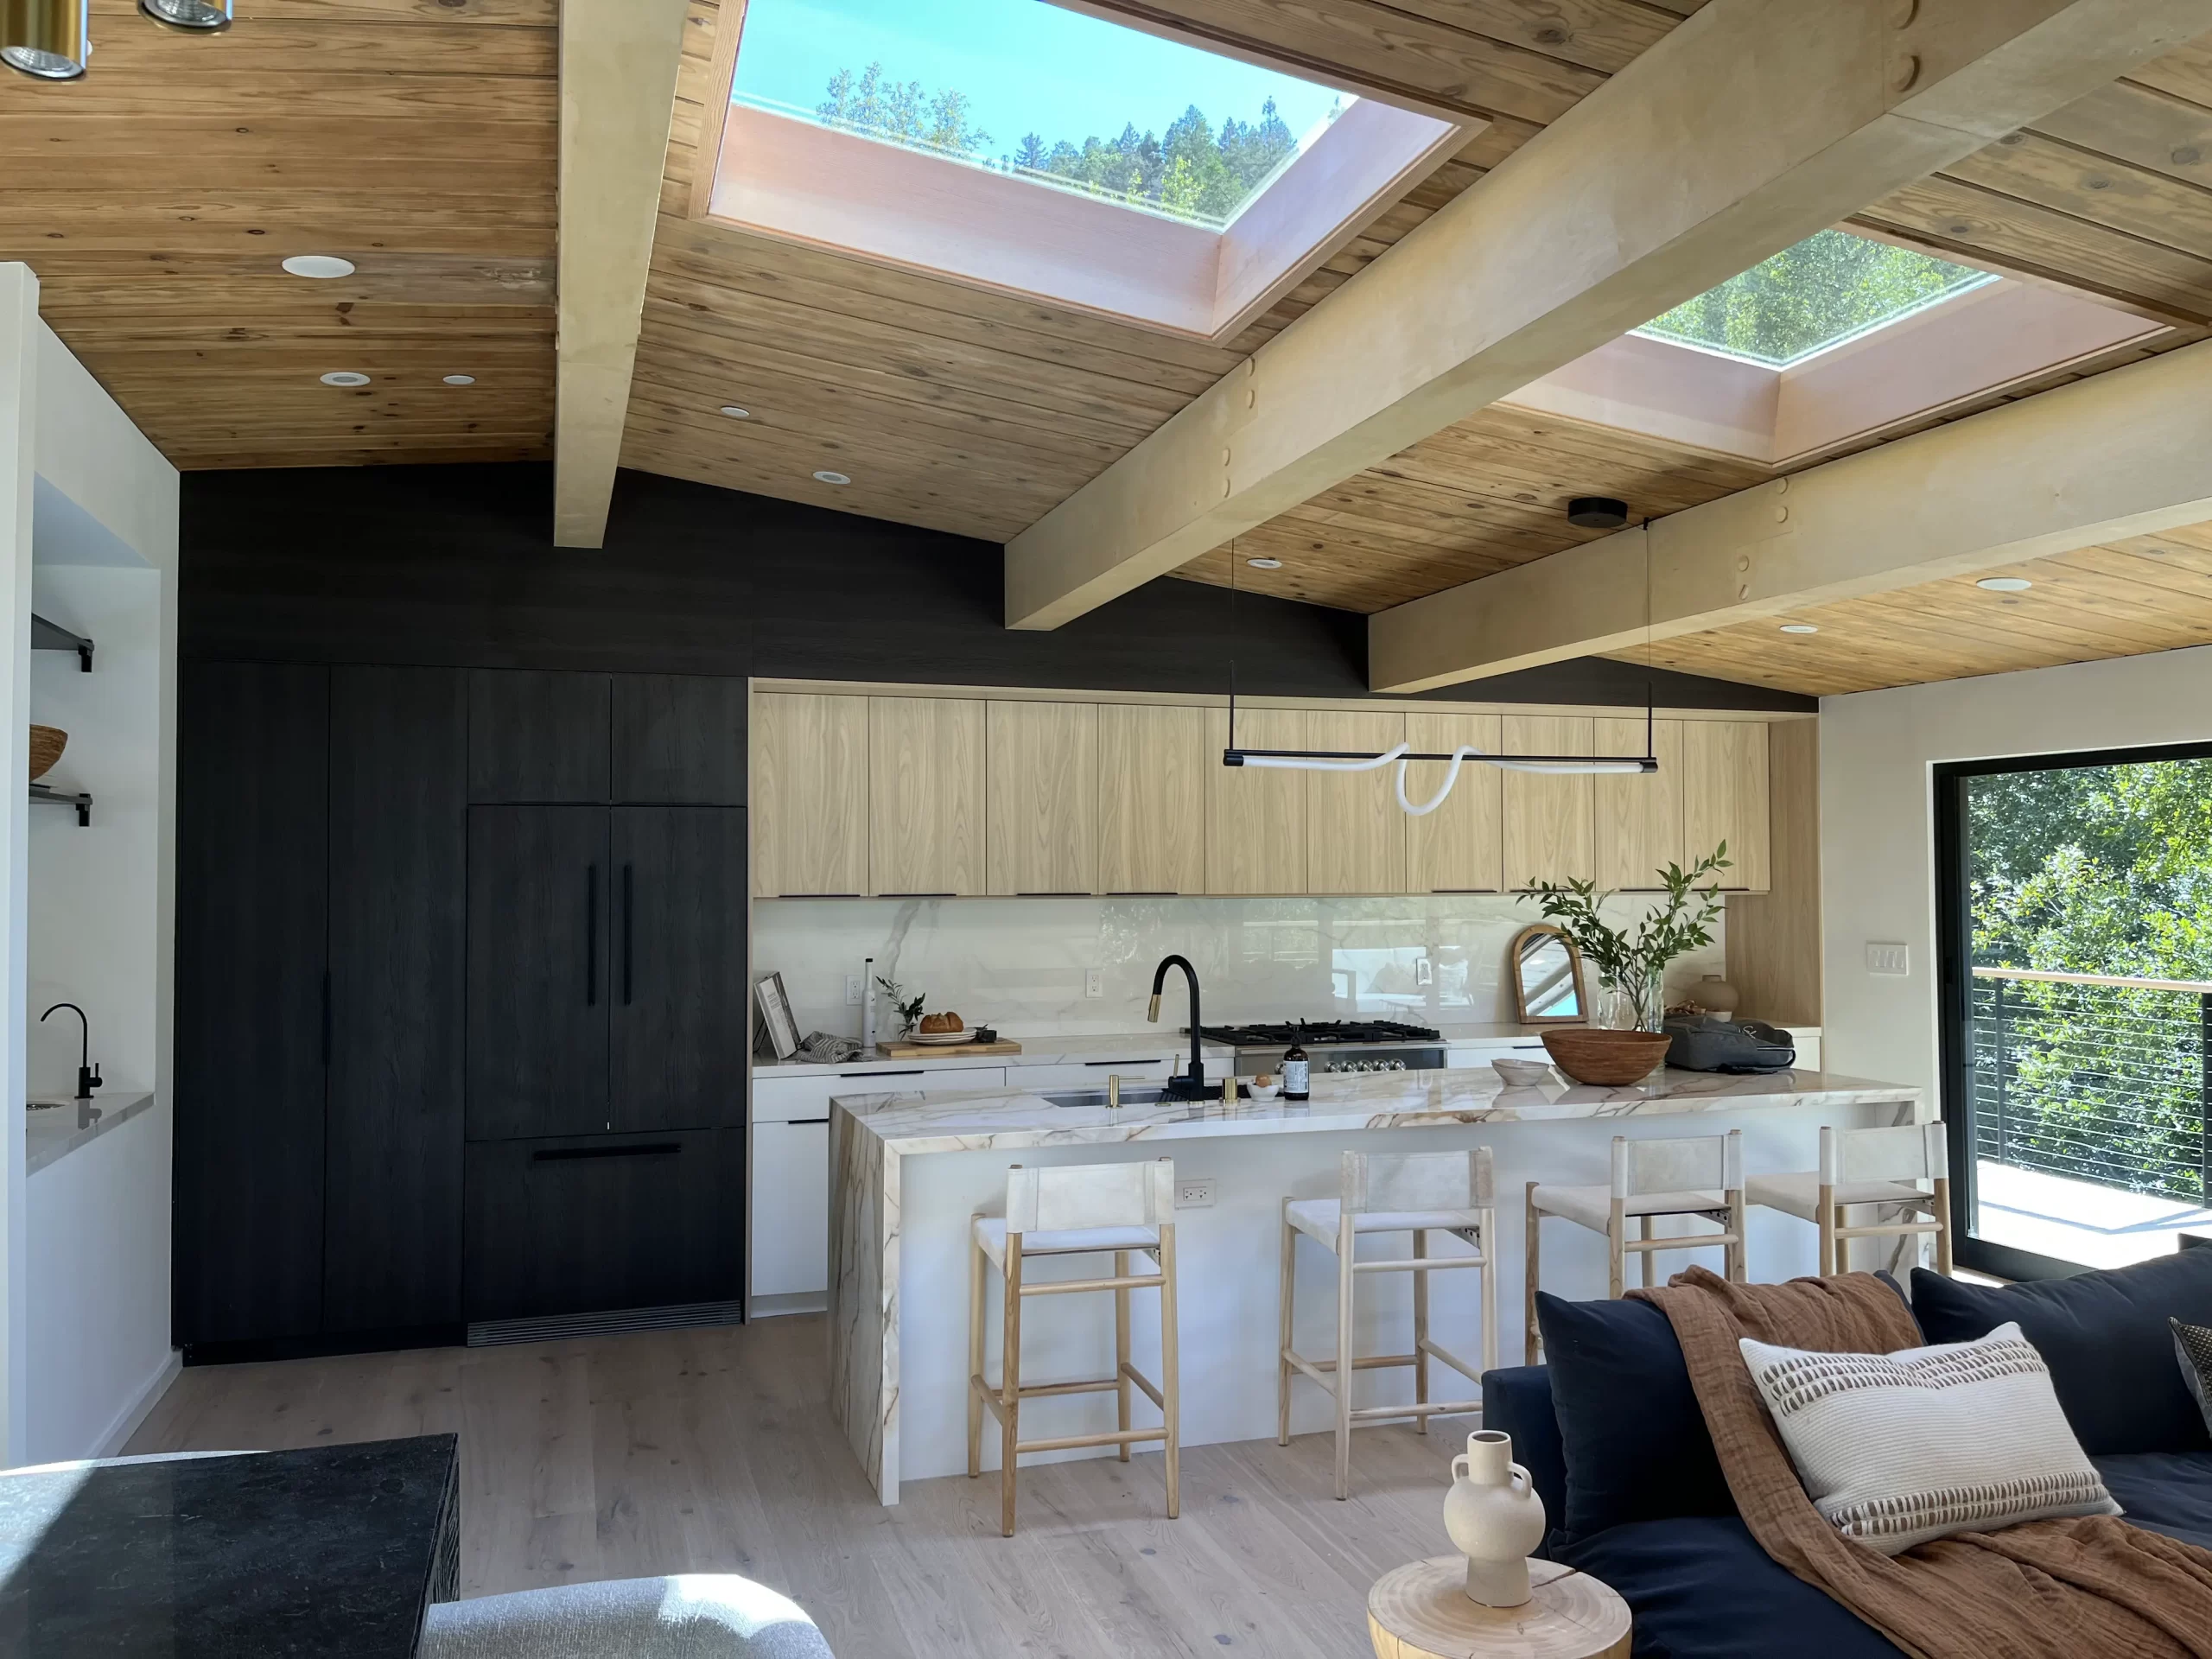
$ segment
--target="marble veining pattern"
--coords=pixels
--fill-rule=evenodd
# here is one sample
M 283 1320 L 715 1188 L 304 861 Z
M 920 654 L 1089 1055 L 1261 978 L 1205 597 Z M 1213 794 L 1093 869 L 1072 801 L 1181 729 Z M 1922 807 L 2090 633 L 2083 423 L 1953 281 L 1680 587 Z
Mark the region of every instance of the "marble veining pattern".
M 1861 1106 L 1898 1107 L 1898 1120 L 1922 1118 L 1928 1109 L 1917 1089 L 1807 1071 L 1755 1077 L 1663 1071 L 1642 1084 L 1611 1089 L 1566 1083 L 1510 1088 L 1486 1068 L 1316 1078 L 1312 1102 L 1248 1101 L 1235 1108 L 1179 1102 L 1128 1105 L 1111 1115 L 1102 1106 L 1064 1107 L 1019 1088 L 963 1093 L 883 1092 L 840 1096 L 832 1100 L 833 1140 L 830 1388 L 833 1410 L 883 1503 L 896 1503 L 899 1494 L 900 1191 L 903 1160 L 932 1154 L 1161 1142 L 1183 1140 L 1428 1128 L 1453 1125 L 1601 1120 L 1795 1108 L 1813 1111 Z

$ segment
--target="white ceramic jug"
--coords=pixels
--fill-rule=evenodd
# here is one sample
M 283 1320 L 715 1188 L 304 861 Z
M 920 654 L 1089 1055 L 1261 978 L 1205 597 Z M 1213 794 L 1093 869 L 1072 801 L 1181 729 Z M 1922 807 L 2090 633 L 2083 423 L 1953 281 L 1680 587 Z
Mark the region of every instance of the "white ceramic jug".
M 1452 1459 L 1453 1484 L 1444 1503 L 1445 1527 L 1456 1548 L 1468 1558 L 1466 1595 L 1477 1603 L 1494 1608 L 1525 1605 L 1531 1594 L 1527 1563 L 1530 1552 L 1541 1546 L 1546 1529 L 1545 1510 L 1525 1467 L 1510 1461 L 1510 1436 L 1497 1431 L 1480 1430 L 1469 1433 L 1466 1452 Z

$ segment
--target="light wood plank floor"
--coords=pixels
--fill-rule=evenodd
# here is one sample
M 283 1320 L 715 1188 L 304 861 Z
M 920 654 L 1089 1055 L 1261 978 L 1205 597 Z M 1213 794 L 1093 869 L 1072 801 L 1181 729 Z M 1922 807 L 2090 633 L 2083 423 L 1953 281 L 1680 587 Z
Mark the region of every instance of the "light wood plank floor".
M 1332 1499 L 1328 1435 L 1192 1449 L 1184 1454 L 1182 1519 L 1163 1517 L 1159 1453 L 1024 1468 L 1018 1536 L 1000 1537 L 995 1478 L 907 1483 L 900 1506 L 879 1507 L 823 1404 L 823 1319 L 815 1315 L 728 1327 L 493 1349 L 452 1349 L 186 1370 L 130 1444 L 130 1452 L 276 1448 L 438 1432 L 461 1434 L 463 1593 L 481 1594 L 563 1581 L 699 1571 L 734 1571 L 771 1585 L 810 1610 L 842 1659 L 929 1659 L 954 1655 L 1084 1659 L 1251 1651 L 1282 1659 L 1355 1659 L 1369 1651 L 1363 1608 L 1372 1580 L 1402 1561 L 1449 1552 L 1440 1515 L 1451 1456 L 1469 1423 L 1441 1419 L 1427 1439 L 1395 1424 L 1356 1431 L 1352 1498 Z

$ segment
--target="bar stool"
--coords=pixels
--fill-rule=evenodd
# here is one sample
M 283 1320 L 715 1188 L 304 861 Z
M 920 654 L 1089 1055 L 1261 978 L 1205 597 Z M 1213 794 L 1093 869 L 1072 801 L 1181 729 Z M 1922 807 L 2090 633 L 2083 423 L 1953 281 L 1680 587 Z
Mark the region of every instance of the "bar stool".
M 971 1218 L 968 1474 L 980 1476 L 982 1415 L 988 1408 L 1001 1427 L 1002 1535 L 1014 1532 L 1016 1459 L 1025 1452 L 1115 1444 L 1126 1462 L 1132 1443 L 1164 1441 L 1167 1516 L 1176 1519 L 1179 1510 L 1179 1446 L 1173 1164 L 1164 1157 L 1157 1160 L 1029 1169 L 1016 1165 L 1008 1173 L 1005 1217 Z M 1029 1296 L 1113 1291 L 1116 1303 L 1116 1369 L 1111 1378 L 1024 1386 L 1020 1380 L 1021 1306 Z M 1118 1430 L 1023 1442 L 1018 1436 L 1023 1400 L 1108 1391 L 1118 1395 Z M 1131 1291 L 1147 1287 L 1160 1292 L 1161 1377 L 1156 1385 L 1131 1363 Z M 1111 1277 L 1027 1281 L 1023 1268 L 1031 1257 L 1109 1253 L 1115 1258 Z M 985 1319 L 988 1269 L 995 1264 L 1004 1279 L 1001 1382 L 995 1389 L 985 1379 Z M 1151 1429 L 1132 1428 L 1132 1386 L 1163 1410 L 1163 1426 Z M 1156 1272 L 1131 1274 L 1131 1252 L 1152 1255 Z
M 1278 1384 L 1278 1444 L 1289 1444 L 1290 1386 L 1294 1370 L 1319 1383 L 1336 1402 L 1335 1496 L 1349 1497 L 1351 1428 L 1356 1421 L 1412 1417 L 1423 1433 L 1429 1415 L 1479 1414 L 1481 1399 L 1431 1402 L 1428 1362 L 1438 1360 L 1479 1385 L 1482 1373 L 1497 1366 L 1493 1174 L 1491 1148 L 1483 1147 L 1463 1152 L 1397 1156 L 1342 1154 L 1338 1198 L 1283 1199 L 1280 1290 L 1281 1342 Z M 1334 1359 L 1309 1359 L 1294 1349 L 1295 1240 L 1301 1232 L 1334 1252 L 1338 1313 L 1337 1351 Z M 1412 1274 L 1414 1343 L 1410 1354 L 1357 1357 L 1352 1354 L 1357 1276 L 1385 1271 Z M 1433 1271 L 1470 1268 L 1480 1272 L 1481 1362 L 1475 1365 L 1429 1338 L 1427 1275 Z M 1349 1380 L 1357 1370 L 1413 1367 L 1416 1402 L 1409 1406 L 1352 1407 Z M 1372 1233 L 1411 1233 L 1410 1259 L 1354 1261 L 1357 1238 Z M 1472 1255 L 1430 1256 L 1427 1249 L 1430 1232 L 1452 1233 L 1473 1248 Z
M 1934 1236 L 1937 1271 L 1948 1277 L 1953 1268 L 1946 1126 L 1935 1122 L 1924 1124 L 1840 1130 L 1823 1127 L 1820 1131 L 1818 1170 L 1755 1176 L 1746 1182 L 1746 1200 L 1816 1224 L 1819 1276 L 1829 1276 L 1842 1270 L 1848 1241 L 1854 1238 Z M 1853 1227 L 1845 1224 L 1846 1205 L 1892 1205 L 1926 1213 L 1929 1218 Z
M 1540 1338 L 1535 1300 L 1539 1284 L 1540 1219 L 1547 1216 L 1566 1219 L 1606 1236 L 1610 1299 L 1619 1299 L 1624 1292 L 1625 1256 L 1641 1255 L 1641 1283 L 1653 1284 L 1655 1253 L 1719 1246 L 1723 1249 L 1726 1279 L 1745 1282 L 1745 1194 L 1741 1165 L 1741 1130 L 1730 1130 L 1721 1136 L 1632 1140 L 1616 1135 L 1611 1143 L 1610 1185 L 1529 1183 L 1526 1196 L 1526 1363 L 1537 1363 Z M 1649 1230 L 1654 1218 L 1677 1216 L 1698 1217 L 1717 1224 L 1719 1231 L 1653 1238 Z

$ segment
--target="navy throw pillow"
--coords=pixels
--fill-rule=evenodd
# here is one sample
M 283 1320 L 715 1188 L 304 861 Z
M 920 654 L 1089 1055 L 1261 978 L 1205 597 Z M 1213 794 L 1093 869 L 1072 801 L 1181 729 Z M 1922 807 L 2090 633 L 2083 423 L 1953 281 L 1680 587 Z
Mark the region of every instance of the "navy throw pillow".
M 1566 1465 L 1565 1516 L 1553 1518 L 1569 1540 L 1586 1537 L 1618 1524 L 1686 1516 L 1731 1516 L 1737 1513 L 1688 1377 L 1679 1344 L 1665 1315 L 1651 1303 L 1633 1300 L 1573 1302 L 1539 1291 L 1535 1301 Z
M 2212 1325 L 2212 1250 L 2199 1248 L 2124 1268 L 2001 1287 L 1971 1285 L 1916 1268 L 1912 1299 L 1916 1314 L 1929 1344 L 1972 1341 L 2007 1320 L 2016 1320 L 2049 1366 L 2057 1398 L 2085 1451 L 2094 1457 L 2145 1452 L 2202 1452 L 2212 1447 L 2212 1436 L 2175 1363 L 2170 1317 L 2190 1325 Z

